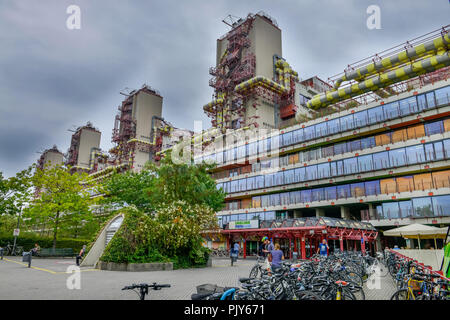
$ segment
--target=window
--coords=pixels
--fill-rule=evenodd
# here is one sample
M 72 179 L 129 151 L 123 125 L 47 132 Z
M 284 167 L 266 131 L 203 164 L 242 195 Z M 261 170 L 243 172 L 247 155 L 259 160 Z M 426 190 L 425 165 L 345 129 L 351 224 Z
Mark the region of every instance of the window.
M 292 132 L 287 132 L 289 133 L 285 133 L 281 135 L 282 139 L 282 145 L 280 146 L 287 146 L 292 144 L 293 142 L 292 136 Z
M 445 156 L 444 153 L 443 145 L 442 141 L 438 141 L 433 143 L 435 155 L 435 160 L 440 160 L 444 159 Z
M 230 193 L 238 192 L 238 181 L 236 180 L 234 181 L 229 182 L 231 183 L 230 189 Z
M 412 113 L 416 113 L 418 111 L 417 108 L 417 103 L 416 98 L 417 97 L 413 96 L 399 101 L 399 106 L 400 116 L 404 116 L 408 115 Z
M 408 147 L 407 146 L 406 151 L 407 162 L 409 165 L 414 164 L 425 162 L 425 156 L 424 149 L 422 145 L 417 145 L 415 146 Z
M 280 204 L 280 194 L 276 193 L 278 194 L 271 194 L 270 197 L 270 205 L 273 206 L 279 206 Z
M 264 188 L 264 176 L 260 175 L 261 176 L 256 176 L 256 188 L 261 189 L 259 188 Z
M 400 217 L 403 218 L 412 217 L 414 213 L 413 214 L 413 210 L 412 201 L 400 201 L 399 203 Z
M 415 198 L 411 201 L 413 202 L 414 214 L 415 217 L 429 217 L 433 216 L 433 210 L 432 205 L 431 198 Z
M 324 200 L 324 189 L 322 188 L 311 189 L 312 193 L 312 201 L 320 201 Z
M 358 161 L 356 157 L 352 157 L 354 158 L 350 158 L 343 160 L 344 164 L 344 173 L 347 174 L 353 174 L 358 172 Z
M 256 187 L 256 177 L 251 177 L 246 179 L 247 183 L 247 190 L 254 190 Z
M 380 185 L 379 181 L 369 181 L 364 183 L 365 185 L 365 192 L 366 196 L 377 195 L 378 195 L 381 193 L 380 189 Z
M 305 141 L 307 141 L 315 138 L 315 130 L 314 126 L 311 126 L 304 128 L 304 135 Z
M 390 103 L 383 106 L 385 119 L 387 120 L 397 118 L 399 117 L 399 114 L 398 101 L 396 102 Z
M 368 155 L 366 155 L 357 157 L 358 162 L 359 172 L 363 172 L 372 171 L 373 169 L 372 155 L 370 154 Z
M 280 196 L 280 201 L 281 205 L 289 205 L 290 203 L 289 192 L 284 192 L 286 193 L 281 193 Z
M 334 134 L 340 132 L 340 122 L 338 117 L 337 119 L 335 119 L 327 121 L 327 125 L 328 133 L 330 134 Z
M 398 202 L 393 202 L 389 203 L 382 203 L 384 215 L 388 218 L 393 219 L 400 218 L 399 213 L 399 207 Z
M 363 150 L 374 147 L 376 146 L 375 139 L 375 137 L 369 137 L 361 139 L 361 150 Z
M 293 131 L 293 143 L 298 143 L 303 141 L 304 140 L 303 135 L 303 129 L 300 129 Z
M 337 198 L 337 191 L 336 187 L 332 186 L 334 187 L 328 187 L 324 188 L 325 195 L 325 199 L 328 200 L 336 200 Z
M 439 105 L 448 104 L 450 100 L 450 86 L 449 86 L 435 90 L 435 94 L 437 105 Z
M 330 177 L 330 167 L 329 163 L 325 163 L 317 165 L 318 177 L 320 179 L 326 178 Z
M 237 149 L 237 159 L 241 159 L 246 157 L 246 145 L 242 145 L 244 146 L 239 146 Z
M 239 185 L 239 191 L 242 192 L 247 190 L 247 179 L 240 179 L 239 181 L 238 179 Z
M 265 180 L 264 187 L 269 188 L 267 187 L 271 187 L 275 184 L 273 182 L 274 176 L 274 174 L 266 174 L 264 177 Z
M 312 165 L 314 166 L 308 166 L 306 169 L 306 181 L 312 180 L 316 180 L 317 178 L 317 165 Z
M 425 134 L 428 136 L 435 134 L 443 133 L 444 132 L 443 123 L 442 121 L 436 121 L 438 122 L 434 122 L 425 124 Z
M 289 184 L 294 183 L 295 170 L 287 170 L 283 172 L 284 178 L 284 182 L 285 184 Z
M 297 182 L 306 181 L 306 170 L 303 166 L 303 168 L 296 168 L 294 174 L 294 182 Z
M 434 214 L 437 216 L 450 216 L 450 195 L 446 195 L 444 196 L 436 196 L 432 198 Z
M 414 183 L 413 176 L 405 176 L 403 177 L 397 177 L 396 180 L 397 188 L 397 192 L 410 192 L 414 191 Z
M 344 131 L 350 130 L 354 128 L 354 123 L 353 114 L 351 114 L 340 118 L 340 123 L 342 133 Z
M 427 161 L 435 161 L 436 157 L 435 156 L 434 150 L 433 143 L 428 143 L 426 144 L 425 145 L 425 153 Z
M 426 96 L 425 94 L 420 94 L 422 95 L 417 96 L 417 102 L 418 108 L 421 112 L 421 110 L 425 110 L 427 109 L 427 105 Z
M 261 206 L 261 197 L 259 196 L 254 196 L 256 197 L 252 197 L 252 207 L 255 208 L 260 208 Z
M 263 208 L 271 206 L 270 205 L 270 196 L 268 195 L 263 195 L 265 196 L 261 196 L 261 205 Z
M 395 178 L 386 178 L 388 179 L 384 179 L 380 180 L 380 189 L 382 194 L 386 194 L 395 193 L 398 191 L 397 188 L 397 184 Z
M 384 119 L 383 106 L 377 106 L 379 107 L 372 108 L 367 110 L 368 114 L 368 124 L 373 124 L 384 121 Z
M 301 193 L 301 202 L 304 203 L 311 202 L 311 190 L 302 190 Z
M 333 162 L 331 166 L 332 170 L 332 176 L 339 176 L 344 175 L 344 164 L 342 160 L 338 160 L 340 161 Z
M 278 186 L 284 184 L 283 176 L 283 172 L 281 171 L 279 172 L 274 173 L 274 186 Z
M 361 197 L 365 196 L 365 192 L 364 183 L 354 183 L 356 184 L 351 184 L 351 193 L 352 197 Z
M 358 112 L 354 114 L 355 126 L 357 128 L 366 126 L 368 122 L 368 115 L 367 110 L 359 112 Z
M 343 142 L 345 143 L 339 143 L 334 145 L 334 154 L 337 155 L 342 154 L 348 152 L 347 149 L 347 143 Z
M 253 142 L 248 144 L 248 150 L 249 156 L 257 155 L 257 146 L 258 148 L 257 142 Z
M 434 108 L 436 105 L 435 99 L 435 95 L 434 92 L 430 92 L 426 94 L 427 103 L 427 107 L 430 108 Z
M 325 122 L 321 122 L 323 123 L 316 124 L 315 127 L 316 134 L 316 138 L 322 137 L 326 135 L 327 135 L 327 123 Z
M 345 199 L 351 197 L 350 186 L 348 185 L 339 185 L 341 186 L 337 186 L 337 193 L 338 199 Z
M 293 191 L 295 192 L 290 192 L 290 202 L 291 204 L 300 203 L 301 201 L 301 192 L 299 191 Z
M 376 207 L 376 212 L 378 219 L 385 219 L 384 212 L 383 214 L 383 209 L 382 205 L 380 205 Z
M 447 139 L 443 141 L 444 151 L 445 158 L 450 158 L 450 139 Z
M 389 151 L 389 157 L 391 166 L 396 167 L 403 166 L 406 164 L 406 160 L 405 149 L 401 148 L 402 149 L 393 150 Z
M 222 164 L 224 159 L 224 152 L 220 151 L 221 152 L 217 152 L 216 155 L 216 163 L 218 164 Z
M 327 147 L 322 147 L 322 153 L 323 157 L 329 157 L 334 155 L 334 148 L 332 145 Z
M 357 139 L 359 140 L 356 140 L 348 142 L 348 147 L 347 147 L 349 151 L 353 152 L 354 151 L 361 150 L 361 140 Z

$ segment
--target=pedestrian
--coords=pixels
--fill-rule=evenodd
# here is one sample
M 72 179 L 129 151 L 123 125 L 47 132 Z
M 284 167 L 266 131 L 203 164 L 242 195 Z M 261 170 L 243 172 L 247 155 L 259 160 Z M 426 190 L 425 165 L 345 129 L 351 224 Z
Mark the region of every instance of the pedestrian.
M 265 268 L 266 270 L 270 271 L 271 268 L 270 261 L 271 258 L 269 254 L 273 249 L 274 251 L 274 247 L 273 245 L 267 236 L 266 236 L 262 238 L 262 242 L 264 243 L 264 247 L 262 251 L 264 255 L 265 259 L 265 264 L 264 262 Z
M 86 245 L 83 245 L 82 249 L 80 251 L 78 256 L 76 256 L 76 265 L 78 266 L 80 265 L 79 261 L 81 260 L 85 253 L 86 249 Z
M 40 250 L 40 247 L 36 242 L 34 248 L 31 249 L 31 253 L 33 256 L 37 256 L 39 254 Z
M 277 272 L 281 267 L 281 261 L 284 260 L 284 256 L 283 252 L 280 248 L 280 247 L 279 243 L 276 243 L 273 250 L 270 253 L 272 262 L 271 263 L 271 268 L 273 272 Z
M 320 253 L 321 256 L 326 257 L 327 257 L 328 253 L 329 246 L 328 246 L 326 238 L 321 241 L 323 242 L 319 244 L 318 248 L 317 253 Z
M 238 256 L 240 247 L 238 242 L 235 242 L 231 250 L 230 249 L 231 264 L 233 267 L 233 263 L 236 261 L 237 261 Z

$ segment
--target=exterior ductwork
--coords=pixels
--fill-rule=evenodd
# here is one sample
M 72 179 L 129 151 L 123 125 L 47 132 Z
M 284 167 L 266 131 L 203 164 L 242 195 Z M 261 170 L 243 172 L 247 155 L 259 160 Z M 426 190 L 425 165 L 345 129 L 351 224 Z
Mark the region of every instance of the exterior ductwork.
M 431 53 L 435 53 L 441 50 L 448 50 L 450 43 L 450 38 L 449 33 L 442 34 L 442 36 L 408 49 L 399 53 L 357 69 L 346 72 L 341 78 L 337 79 L 334 85 L 335 90 L 339 88 L 342 82 L 347 81 L 354 80 L 358 81 L 364 79 L 368 76 L 373 75 L 377 73 L 400 65 L 419 58 Z
M 341 89 L 330 91 L 314 96 L 311 100 L 307 102 L 307 107 L 313 109 L 317 109 L 325 107 L 329 105 L 364 93 L 370 91 L 374 91 L 392 84 L 398 82 L 412 78 L 425 73 L 434 71 L 450 65 L 450 52 L 446 52 L 443 54 L 430 56 L 430 58 L 424 59 L 379 75 L 361 82 Z

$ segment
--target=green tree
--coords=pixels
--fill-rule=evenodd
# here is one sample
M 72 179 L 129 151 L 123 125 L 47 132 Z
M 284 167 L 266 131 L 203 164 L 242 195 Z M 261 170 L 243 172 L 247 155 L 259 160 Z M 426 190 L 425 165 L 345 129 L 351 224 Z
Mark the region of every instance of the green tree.
M 130 172 L 124 173 L 116 173 L 109 179 L 105 181 L 105 186 L 106 194 L 105 201 L 112 204 L 129 205 L 134 205 L 138 209 L 148 213 L 156 211 L 159 208 L 176 201 L 183 201 L 191 205 L 198 205 L 205 204 L 216 212 L 222 210 L 225 197 L 225 193 L 221 190 L 217 190 L 215 182 L 207 172 L 215 166 L 206 164 L 193 165 L 181 164 L 174 164 L 171 160 L 170 154 L 162 160 L 160 165 L 149 164 L 139 173 Z
M 30 167 L 17 173 L 16 175 L 9 178 L 4 178 L 2 172 L 0 172 L 0 214 L 16 215 L 20 214 L 24 206 L 31 200 L 32 196 L 32 186 L 31 179 L 34 166 L 30 166 Z
M 46 228 L 51 228 L 53 235 L 53 246 L 55 249 L 58 233 L 61 229 L 66 230 L 70 230 L 79 225 L 87 222 L 92 219 L 92 213 L 89 207 L 95 203 L 100 199 L 92 196 L 92 191 L 98 193 L 100 187 L 93 182 L 87 183 L 87 174 L 83 173 L 78 173 L 70 174 L 69 170 L 62 166 L 55 166 L 43 170 L 38 168 L 31 180 L 39 195 L 31 203 L 25 212 L 25 216 L 31 219 L 30 223 L 35 225 L 44 224 Z

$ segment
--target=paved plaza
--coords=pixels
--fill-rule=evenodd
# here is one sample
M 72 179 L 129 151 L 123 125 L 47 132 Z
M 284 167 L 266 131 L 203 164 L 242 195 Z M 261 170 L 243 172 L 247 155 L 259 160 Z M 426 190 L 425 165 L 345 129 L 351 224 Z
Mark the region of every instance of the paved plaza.
M 33 259 L 30 270 L 27 264 L 23 263 L 19 257 L 6 257 L 0 261 L 0 300 L 23 299 L 27 300 L 38 299 L 50 300 L 63 299 L 73 300 L 84 299 L 93 300 L 97 299 L 114 300 L 136 300 L 137 296 L 134 292 L 121 290 L 124 286 L 136 283 L 150 283 L 154 282 L 171 284 L 171 288 L 151 292 L 147 299 L 154 300 L 178 299 L 185 300 L 190 300 L 191 294 L 196 292 L 196 286 L 207 283 L 216 284 L 220 286 L 239 286 L 239 277 L 247 277 L 250 270 L 255 263 L 253 259 L 240 260 L 231 268 L 229 259 L 214 259 L 212 268 L 190 269 L 167 271 L 139 272 L 126 272 L 102 271 L 86 267 L 81 268 L 80 279 L 81 289 L 68 289 L 66 280 L 73 275 L 67 272 L 67 268 L 75 264 L 74 259 Z M 379 278 L 380 289 L 365 289 L 366 299 L 376 300 L 389 299 L 395 290 L 391 276 L 383 272 Z

